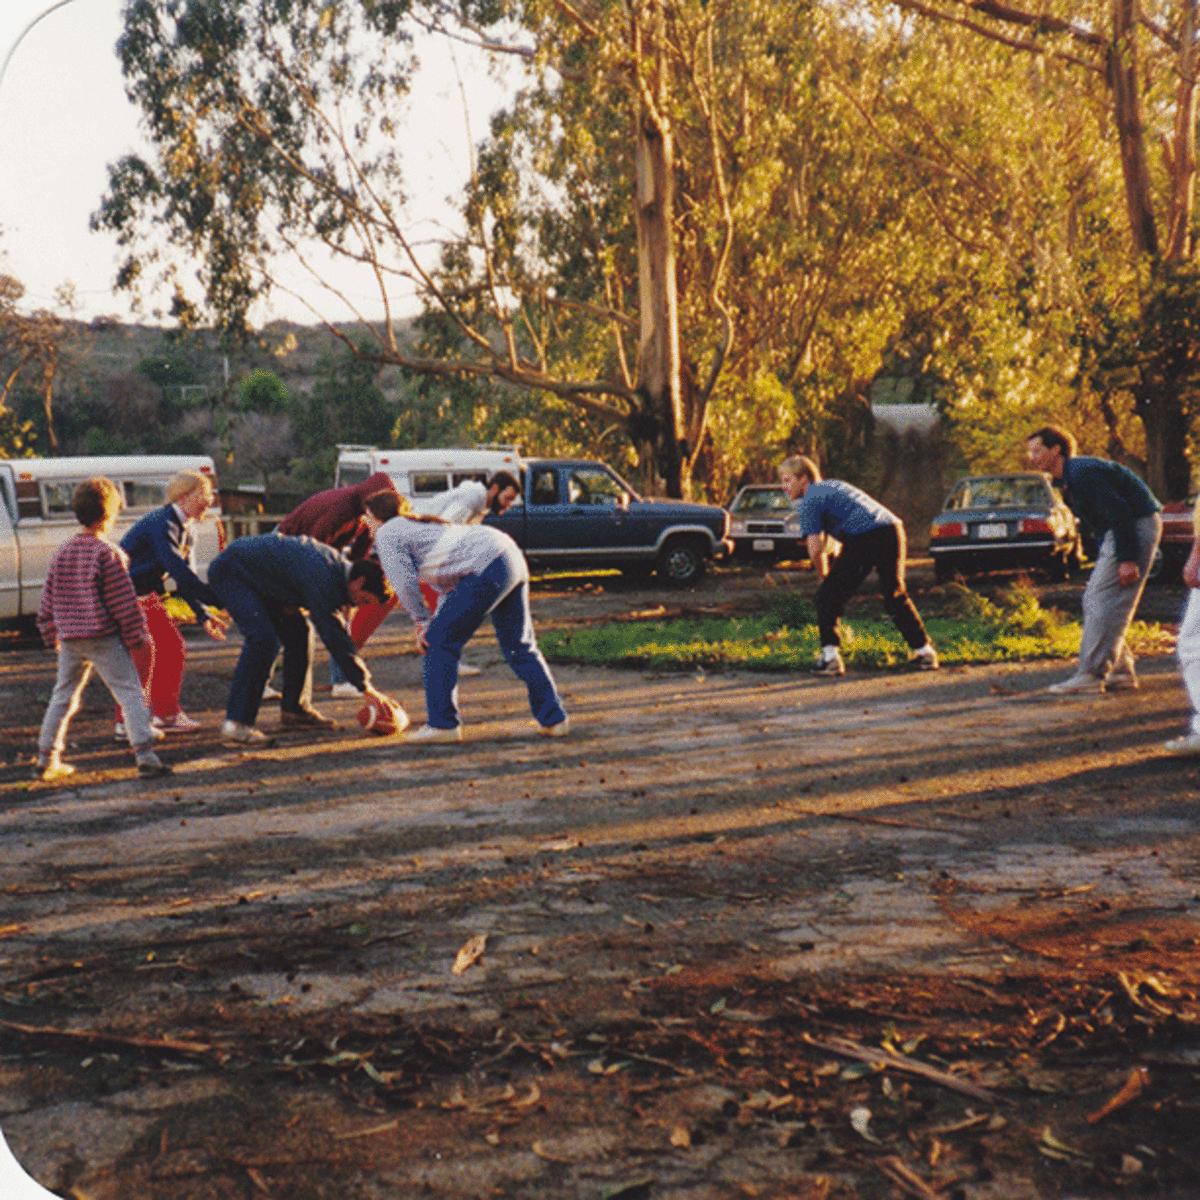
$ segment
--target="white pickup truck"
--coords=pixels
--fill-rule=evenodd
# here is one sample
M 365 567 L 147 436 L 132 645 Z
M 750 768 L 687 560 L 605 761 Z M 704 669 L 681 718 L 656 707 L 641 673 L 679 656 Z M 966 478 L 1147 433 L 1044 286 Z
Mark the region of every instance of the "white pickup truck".
M 29 620 L 36 616 L 48 565 L 56 549 L 80 529 L 71 507 L 72 491 L 81 480 L 96 476 L 108 476 L 123 494 L 124 507 L 111 537 L 116 542 L 141 515 L 165 503 L 165 486 L 172 476 L 183 469 L 197 470 L 215 479 L 214 461 L 205 456 L 106 456 L 0 460 L 0 621 Z M 213 509 L 199 526 L 195 538 L 195 568 L 202 578 L 220 546 L 220 509 Z

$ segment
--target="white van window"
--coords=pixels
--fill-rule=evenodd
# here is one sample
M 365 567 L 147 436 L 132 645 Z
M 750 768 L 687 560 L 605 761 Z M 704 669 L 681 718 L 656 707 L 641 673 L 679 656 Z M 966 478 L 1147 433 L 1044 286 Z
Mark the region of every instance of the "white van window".
M 411 493 L 413 496 L 430 495 L 446 491 L 449 486 L 447 474 L 443 472 L 410 472 Z
M 68 517 L 74 517 L 72 498 L 79 480 L 58 480 L 42 483 L 42 515 L 49 519 Z
M 454 487 L 466 481 L 475 481 L 486 484 L 488 477 L 488 471 L 471 471 L 455 472 L 452 477 Z
M 365 465 L 346 463 L 348 464 L 339 464 L 337 472 L 337 485 L 340 487 L 356 485 L 366 481 L 370 474 L 369 466 Z
M 36 481 L 20 480 L 16 484 L 16 491 L 18 514 L 18 519 L 40 518 L 42 514 L 42 503 L 40 490 Z
M 149 511 L 165 504 L 166 480 L 131 480 L 125 479 L 123 483 L 126 509 L 132 511 Z

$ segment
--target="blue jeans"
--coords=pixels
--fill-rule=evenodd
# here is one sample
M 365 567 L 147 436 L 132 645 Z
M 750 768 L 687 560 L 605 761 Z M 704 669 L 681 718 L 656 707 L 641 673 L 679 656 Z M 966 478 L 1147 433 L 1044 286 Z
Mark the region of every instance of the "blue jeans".
M 530 707 L 535 719 L 545 727 L 562 723 L 566 718 L 550 672 L 537 646 L 529 606 L 527 569 L 519 550 L 515 548 L 499 556 L 482 571 L 464 578 L 444 597 L 426 630 L 428 647 L 423 666 L 428 724 L 436 728 L 456 728 L 460 723 L 457 701 L 458 664 L 464 646 L 489 614 L 505 661 L 527 687 Z
M 236 562 L 214 561 L 209 571 L 208 582 L 243 635 L 243 646 L 236 665 L 227 703 L 226 719 L 248 725 L 255 724 L 265 687 L 281 645 L 283 649 L 282 711 L 295 711 L 311 704 L 311 627 L 302 613 L 264 598 L 254 587 L 253 579 Z

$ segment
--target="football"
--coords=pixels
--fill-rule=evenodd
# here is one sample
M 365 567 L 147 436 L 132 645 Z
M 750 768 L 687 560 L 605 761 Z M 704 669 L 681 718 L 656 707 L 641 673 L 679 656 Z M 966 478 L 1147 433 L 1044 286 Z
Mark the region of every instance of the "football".
M 357 716 L 358 722 L 366 733 L 376 736 L 389 736 L 402 731 L 408 726 L 409 722 L 407 715 L 399 705 L 368 699 L 359 710 Z

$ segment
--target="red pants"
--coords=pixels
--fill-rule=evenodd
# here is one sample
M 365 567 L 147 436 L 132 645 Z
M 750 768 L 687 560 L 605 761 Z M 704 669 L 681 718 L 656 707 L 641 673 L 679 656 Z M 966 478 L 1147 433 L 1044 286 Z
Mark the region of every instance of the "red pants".
M 398 604 L 398 599 L 394 598 L 383 605 L 371 604 L 356 608 L 350 622 L 350 635 L 356 650 L 362 648 L 386 618 Z M 425 583 L 421 583 L 420 588 L 430 612 L 436 610 L 438 594 Z
M 151 715 L 165 719 L 175 716 L 180 710 L 180 695 L 186 655 L 185 642 L 175 623 L 167 613 L 160 595 L 152 593 L 139 597 L 139 604 L 146 618 L 150 640 L 148 644 L 132 654 L 143 688 Z M 116 720 L 123 719 L 119 708 Z

